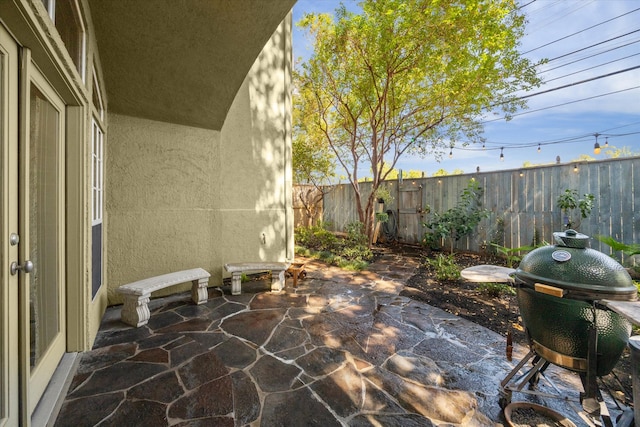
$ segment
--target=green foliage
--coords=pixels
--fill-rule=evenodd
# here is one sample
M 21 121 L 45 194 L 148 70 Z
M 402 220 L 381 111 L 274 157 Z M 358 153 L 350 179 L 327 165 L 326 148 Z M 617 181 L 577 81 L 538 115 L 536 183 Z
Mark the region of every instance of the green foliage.
M 640 155 L 640 152 L 634 151 L 632 147 L 624 146 L 620 148 L 610 145 L 604 152 L 605 156 L 609 158 L 622 158 L 627 157 L 636 156 Z
M 456 264 L 454 255 L 452 254 L 447 255 L 443 254 L 439 254 L 434 258 L 430 258 L 426 259 L 426 263 L 432 267 L 435 271 L 435 275 L 438 280 L 456 280 L 460 278 L 460 267 Z
M 516 293 L 514 288 L 508 284 L 504 283 L 480 283 L 478 286 L 478 290 L 483 293 L 491 297 L 495 298 L 499 297 L 503 295 L 515 295 Z
M 496 251 L 496 247 L 501 245 L 505 240 L 504 236 L 505 232 L 505 219 L 501 216 L 496 218 L 496 223 L 495 227 L 491 230 L 490 237 L 490 245 L 488 248 L 490 252 L 495 253 Z
M 494 247 L 497 253 L 504 257 L 509 268 L 514 268 L 515 265 L 520 262 L 524 254 L 520 252 L 528 252 L 536 248 L 533 246 L 525 246 L 514 248 L 508 248 L 491 242 L 492 247 Z
M 296 101 L 301 97 L 300 88 L 296 88 L 293 97 L 294 103 L 300 107 L 293 110 L 292 115 L 293 128 L 292 149 L 292 159 L 293 181 L 297 184 L 311 184 L 318 188 L 331 182 L 335 177 L 335 157 L 326 143 L 322 135 L 312 121 L 315 116 L 313 111 L 308 110 L 313 106 Z
M 363 225 L 357 221 L 346 226 L 346 237 L 340 238 L 326 229 L 324 224 L 320 224 L 312 227 L 300 227 L 295 230 L 296 254 L 301 256 L 318 258 L 330 264 L 336 265 L 342 268 L 354 270 L 361 270 L 365 268 L 373 257 L 373 253 L 368 246 L 368 238 L 363 232 Z
M 577 228 L 581 220 L 574 221 L 573 217 L 577 215 L 573 211 L 579 210 L 581 218 L 587 218 L 593 208 L 595 196 L 589 193 L 584 194 L 580 199 L 577 190 L 570 189 L 566 189 L 558 198 L 556 202 L 557 206 L 562 210 L 565 228 Z
M 455 241 L 470 234 L 482 219 L 488 217 L 488 211 L 480 208 L 483 191 L 478 182 L 472 179 L 461 193 L 457 205 L 442 213 L 433 212 L 428 214 L 428 219 L 423 225 L 428 229 L 423 238 L 423 242 L 428 245 L 432 245 L 436 241 L 440 239 L 449 239 L 451 244 L 450 251 L 453 252 L 453 248 Z
M 378 201 L 381 200 L 387 205 L 393 204 L 392 203 L 394 199 L 389 189 L 385 184 L 385 186 L 381 186 L 376 189 L 374 193 L 375 197 Z
M 640 244 L 626 244 L 619 242 L 613 238 L 609 236 L 596 235 L 595 238 L 601 242 L 606 244 L 611 247 L 613 251 L 619 251 L 623 253 L 628 256 L 632 256 L 640 254 Z
M 376 221 L 379 222 L 384 223 L 388 222 L 389 216 L 386 212 L 377 212 L 375 213 Z
M 334 249 L 338 244 L 338 237 L 326 229 L 324 224 L 321 222 L 316 225 L 309 227 L 300 227 L 295 230 L 294 236 L 296 244 L 304 247 L 308 249 L 320 252 L 320 251 Z
M 640 244 L 625 244 L 616 240 L 609 236 L 596 235 L 595 238 L 611 247 L 614 252 L 621 252 L 628 257 L 632 257 L 636 255 L 640 255 Z M 636 265 L 632 267 L 635 272 L 640 272 L 640 266 Z M 619 256 L 617 259 L 620 260 Z
M 515 0 L 475 0 L 472 7 L 466 2 L 422 0 L 362 0 L 360 14 L 353 14 L 342 4 L 333 15 L 326 14 L 306 14 L 298 24 L 312 38 L 314 53 L 293 76 L 299 96 L 294 99 L 293 107 L 305 122 L 305 132 L 324 141 L 345 173 L 354 190 L 357 202 L 356 209 L 368 235 L 372 239 L 374 197 L 363 197 L 359 183 L 360 170 L 371 171 L 373 193 L 388 176 L 402 155 L 410 153 L 439 159 L 457 141 L 480 141 L 484 113 L 498 109 L 508 116 L 526 106 L 526 101 L 516 94 L 539 86 L 541 81 L 535 73 L 536 65 L 520 54 L 518 47 L 525 30 L 525 17 Z

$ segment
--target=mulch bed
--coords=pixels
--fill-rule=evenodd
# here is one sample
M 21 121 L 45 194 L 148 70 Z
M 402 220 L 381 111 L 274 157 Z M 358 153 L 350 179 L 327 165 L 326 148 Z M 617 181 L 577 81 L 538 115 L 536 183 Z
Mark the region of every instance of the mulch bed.
M 416 273 L 408 282 L 401 295 L 420 301 L 439 308 L 483 326 L 493 331 L 505 336 L 505 351 L 507 333 L 511 330 L 513 342 L 527 347 L 528 342 L 519 313 L 516 295 L 503 294 L 497 297 L 489 295 L 478 288 L 479 284 L 466 281 L 462 279 L 452 281 L 436 279 L 434 269 L 423 260 L 427 257 L 437 257 L 437 252 L 430 253 L 415 247 L 409 249 L 396 246 L 394 250 L 418 256 L 422 258 L 421 266 Z M 504 259 L 493 255 L 483 255 L 471 253 L 455 253 L 456 264 L 462 269 L 472 266 L 484 264 L 507 266 Z M 618 377 L 630 397 L 631 394 L 631 363 L 629 351 L 626 349 L 613 372 Z M 612 376 L 608 375 L 604 381 L 617 391 L 620 387 Z

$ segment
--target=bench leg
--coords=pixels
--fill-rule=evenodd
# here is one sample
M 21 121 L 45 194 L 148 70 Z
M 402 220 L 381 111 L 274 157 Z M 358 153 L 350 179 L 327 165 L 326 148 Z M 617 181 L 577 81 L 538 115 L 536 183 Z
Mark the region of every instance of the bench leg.
M 232 295 L 240 295 L 241 293 L 241 272 L 236 272 L 232 273 L 232 282 L 231 291 Z
M 202 279 L 192 280 L 191 296 L 194 303 L 199 305 L 207 302 L 208 298 L 208 278 L 200 278 Z
M 134 295 L 125 295 L 123 307 L 121 313 L 121 320 L 125 323 L 135 327 L 139 327 L 148 323 L 150 316 L 150 312 L 147 304 L 150 299 L 149 295 L 136 296 Z
M 274 292 L 279 292 L 283 290 L 284 289 L 285 277 L 285 270 L 272 270 L 271 274 L 272 280 L 271 291 Z

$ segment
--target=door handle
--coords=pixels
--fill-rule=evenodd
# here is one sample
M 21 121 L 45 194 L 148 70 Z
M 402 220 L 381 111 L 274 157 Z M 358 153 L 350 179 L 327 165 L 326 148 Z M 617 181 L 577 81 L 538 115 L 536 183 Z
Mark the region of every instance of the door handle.
M 28 273 L 32 272 L 34 267 L 33 263 L 29 260 L 28 260 L 22 265 L 20 265 L 16 262 L 12 262 L 10 266 L 10 271 L 11 275 L 15 275 L 20 271 L 24 271 L 22 272 Z

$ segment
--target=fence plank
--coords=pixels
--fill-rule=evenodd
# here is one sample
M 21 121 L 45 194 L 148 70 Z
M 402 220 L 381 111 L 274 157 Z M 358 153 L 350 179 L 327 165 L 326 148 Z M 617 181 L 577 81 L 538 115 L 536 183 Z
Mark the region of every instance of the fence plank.
M 402 187 L 421 186 L 421 207 L 429 206 L 432 212 L 443 212 L 456 205 L 460 192 L 465 189 L 471 178 L 477 179 L 484 190 L 482 201 L 483 207 L 489 211 L 489 217 L 481 222 L 474 234 L 458 242 L 456 249 L 479 252 L 484 244 L 494 242 L 507 247 L 517 247 L 531 244 L 535 238 L 553 243 L 552 232 L 564 230 L 562 214 L 556 204 L 557 198 L 567 189 L 577 190 L 580 198 L 587 193 L 595 195 L 593 212 L 578 224 L 578 230 L 590 235 L 602 234 L 628 244 L 640 242 L 640 215 L 634 216 L 634 212 L 640 212 L 640 156 L 578 163 L 578 171 L 574 170 L 574 163 L 544 166 L 519 170 L 511 170 L 405 180 Z M 324 195 L 324 221 L 330 223 L 335 231 L 344 231 L 344 226 L 358 218 L 351 186 L 343 183 Z M 396 199 L 386 204 L 384 208 L 398 214 L 400 201 L 413 207 L 418 201 L 418 192 L 400 195 L 398 181 L 387 181 L 386 184 Z M 407 222 L 397 230 L 397 239 L 407 243 L 420 243 L 423 232 L 421 224 L 428 215 L 412 223 Z M 592 238 L 592 247 L 605 252 L 609 248 Z M 371 182 L 361 184 L 363 196 L 369 195 Z

